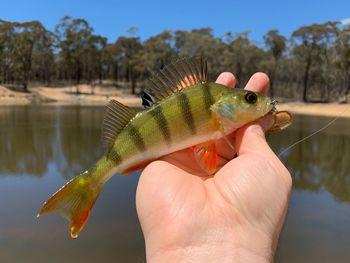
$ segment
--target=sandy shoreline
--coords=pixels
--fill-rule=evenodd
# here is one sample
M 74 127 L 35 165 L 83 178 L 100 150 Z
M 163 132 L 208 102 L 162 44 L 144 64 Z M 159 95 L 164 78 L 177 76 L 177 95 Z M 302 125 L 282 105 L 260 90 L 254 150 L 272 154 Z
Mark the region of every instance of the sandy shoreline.
M 312 103 L 291 102 L 289 103 L 281 103 L 277 105 L 277 109 L 280 111 L 285 110 L 295 114 L 309 115 L 320 116 L 334 117 L 338 116 L 350 118 L 350 104 L 327 103 L 316 103 L 318 104 Z
M 80 93 L 79 95 L 76 94 L 77 86 L 71 86 L 59 88 L 54 88 L 42 87 L 30 88 L 30 93 L 26 93 L 13 91 L 2 86 L 0 86 L 0 105 L 25 105 L 34 104 L 57 105 L 106 105 L 110 100 L 114 99 L 119 101 L 122 103 L 131 107 L 139 107 L 141 104 L 141 99 L 137 96 L 129 94 L 129 90 L 123 89 L 117 89 L 114 87 L 106 87 L 96 86 L 93 88 L 89 85 L 79 85 L 78 89 Z
M 7 105 L 28 105 L 32 104 L 53 105 L 90 105 L 103 106 L 113 99 L 117 100 L 122 103 L 131 107 L 141 107 L 141 101 L 140 97 L 129 94 L 129 90 L 97 86 L 92 89 L 92 86 L 86 85 L 79 85 L 80 94 L 76 96 L 76 86 L 57 88 L 39 87 L 30 89 L 31 93 L 25 93 L 13 91 L 1 86 L 0 87 L 0 106 Z M 276 106 L 279 111 L 284 110 L 290 111 L 291 113 L 298 114 L 324 116 L 335 116 L 350 117 L 350 104 L 336 104 L 338 103 L 321 104 L 294 102 L 290 102 L 288 103 L 280 103 Z M 94 94 L 91 96 L 92 90 Z

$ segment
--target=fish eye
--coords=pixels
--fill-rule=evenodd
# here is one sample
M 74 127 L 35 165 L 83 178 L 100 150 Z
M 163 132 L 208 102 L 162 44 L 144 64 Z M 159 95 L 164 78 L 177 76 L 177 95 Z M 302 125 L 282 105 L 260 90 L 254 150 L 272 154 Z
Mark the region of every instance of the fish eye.
M 255 104 L 257 100 L 257 95 L 253 92 L 247 92 L 245 96 L 246 103 L 247 101 L 250 104 Z

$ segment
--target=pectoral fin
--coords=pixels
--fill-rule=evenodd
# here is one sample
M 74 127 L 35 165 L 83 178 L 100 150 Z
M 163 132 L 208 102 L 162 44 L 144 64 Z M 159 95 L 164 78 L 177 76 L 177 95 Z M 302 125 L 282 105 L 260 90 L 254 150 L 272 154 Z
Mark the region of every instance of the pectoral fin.
M 216 172 L 217 162 L 217 155 L 215 143 L 213 141 L 210 141 L 191 147 L 192 151 L 193 150 L 195 158 L 198 164 L 208 175 L 212 175 Z

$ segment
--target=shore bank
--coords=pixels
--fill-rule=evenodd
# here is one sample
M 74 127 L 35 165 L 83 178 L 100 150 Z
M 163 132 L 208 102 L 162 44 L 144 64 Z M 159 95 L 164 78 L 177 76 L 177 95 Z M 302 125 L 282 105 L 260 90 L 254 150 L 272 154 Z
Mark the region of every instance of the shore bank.
M 107 104 L 110 100 L 114 99 L 130 107 L 141 107 L 141 100 L 139 96 L 131 95 L 128 89 L 118 89 L 111 87 L 84 85 L 78 85 L 79 95 L 76 94 L 77 86 L 72 86 L 60 88 L 37 87 L 30 89 L 30 93 L 17 92 L 0 86 L 0 106 L 5 105 L 27 105 L 32 104 L 57 105 L 92 105 L 103 106 Z M 350 118 L 350 108 L 349 104 L 326 103 L 312 103 L 291 102 L 287 103 L 280 103 L 276 106 L 279 111 L 284 110 L 290 111 L 291 113 L 298 114 L 324 116 L 334 117 L 339 115 Z
M 106 105 L 110 100 L 114 99 L 119 101 L 122 103 L 131 107 L 140 107 L 141 103 L 141 97 L 130 94 L 128 89 L 117 89 L 114 87 L 109 87 L 85 85 L 80 85 L 78 86 L 72 86 L 52 88 L 53 87 L 41 87 L 29 88 L 30 93 L 19 92 L 11 90 L 3 86 L 0 86 L 0 105 L 25 105 L 34 104 L 57 105 Z M 79 92 L 77 95 L 77 89 Z
M 350 118 L 350 104 L 328 103 L 307 103 L 295 102 L 291 102 L 289 103 L 280 103 L 276 106 L 279 111 L 285 110 L 295 114 L 309 115 L 320 116 L 334 117 L 338 116 Z

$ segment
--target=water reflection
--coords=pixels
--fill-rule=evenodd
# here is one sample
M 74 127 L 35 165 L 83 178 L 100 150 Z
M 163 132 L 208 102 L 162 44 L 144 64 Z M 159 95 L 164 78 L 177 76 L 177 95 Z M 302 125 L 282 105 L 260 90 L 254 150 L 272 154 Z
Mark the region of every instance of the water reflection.
M 99 199 L 88 223 L 78 240 L 69 240 L 66 222 L 60 217 L 44 217 L 38 221 L 35 217 L 41 203 L 68 179 L 89 168 L 103 153 L 100 141 L 100 128 L 104 110 L 99 107 L 59 107 L 30 106 L 26 107 L 0 107 L 0 258 L 0 262 L 124 262 L 144 262 L 144 242 L 136 214 L 135 201 L 135 192 L 139 174 L 124 177 L 116 176 L 109 181 Z M 350 210 L 350 120 L 340 119 L 325 131 L 299 144 L 281 157 L 293 176 L 293 192 L 286 223 L 280 240 L 276 258 L 276 262 L 350 262 L 350 254 L 347 246 L 350 242 L 350 230 L 349 226 Z M 329 122 L 330 118 L 301 117 L 297 115 L 292 126 L 285 131 L 268 136 L 270 143 L 276 152 L 280 152 L 288 146 L 308 135 Z
M 57 216 L 50 216 L 37 219 L 36 214 L 42 202 L 70 178 L 89 168 L 103 154 L 103 150 L 100 146 L 100 132 L 104 109 L 100 107 L 59 107 L 30 106 L 26 107 L 0 107 L 0 252 L 0 262 L 107 262 L 144 262 L 144 243 L 135 208 L 135 194 L 138 178 L 137 174 L 129 176 L 112 178 L 106 186 L 95 207 L 87 226 L 78 240 L 70 240 L 66 220 Z
M 349 160 L 350 148 L 350 121 L 346 119 L 340 119 L 325 131 L 299 144 L 282 156 L 282 160 L 291 172 L 293 179 L 293 191 L 286 221 L 283 229 L 275 258 L 275 262 L 291 263 L 298 262 L 350 262 L 350 255 L 347 245 L 350 241 L 350 230 L 349 226 L 350 210 L 350 174 L 349 170 L 350 166 Z M 304 116 L 295 118 L 294 124 L 286 131 L 270 136 L 270 142 L 276 153 L 280 152 L 288 146 L 301 139 L 327 124 L 331 118 L 309 117 Z
M 41 177 L 47 173 L 50 165 L 54 166 L 58 173 L 68 179 L 89 168 L 103 153 L 100 141 L 100 131 L 103 114 L 103 108 L 97 107 L 57 107 L 57 108 L 37 106 L 38 107 L 2 107 L 0 113 L 0 158 L 1 162 L 0 169 L 0 175 L 31 175 Z M 319 191 L 324 189 L 330 192 L 337 200 L 350 203 L 350 122 L 345 119 L 340 119 L 325 132 L 319 134 L 299 144 L 281 157 L 293 175 L 295 189 L 306 189 L 310 191 Z M 289 145 L 305 137 L 327 123 L 330 119 L 326 118 L 300 117 L 298 116 L 291 127 L 282 133 L 271 135 L 269 139 L 276 152 L 280 152 Z
M 294 189 L 313 191 L 327 190 L 330 193 L 339 201 L 350 203 L 350 121 L 347 119 L 339 119 L 334 125 L 330 127 L 324 132 L 318 134 L 292 148 L 286 153 L 281 156 L 284 163 L 288 168 L 293 176 L 293 185 Z M 269 138 L 272 146 L 277 153 L 280 152 L 288 146 L 297 141 L 304 138 L 316 130 L 327 124 L 332 119 L 328 118 L 319 118 L 304 116 L 297 116 L 294 123 L 290 128 L 279 134 L 274 135 Z
M 40 106 L 32 107 L 2 107 L 0 111 L 0 158 L 1 162 L 0 169 L 0 175 L 6 174 L 19 175 L 31 175 L 40 177 L 47 173 L 50 164 L 55 165 L 59 173 L 66 178 L 70 178 L 89 168 L 103 153 L 100 142 L 100 135 L 101 123 L 103 115 L 103 109 L 95 107 L 59 107 L 55 108 L 51 107 Z

